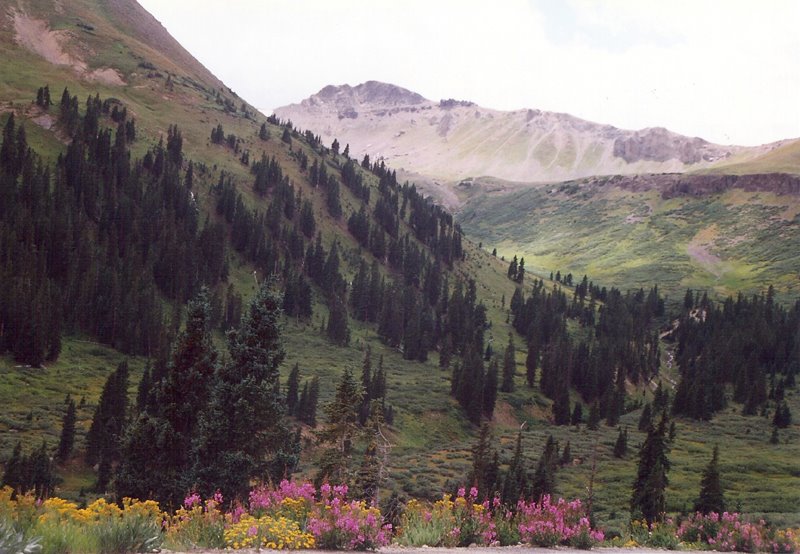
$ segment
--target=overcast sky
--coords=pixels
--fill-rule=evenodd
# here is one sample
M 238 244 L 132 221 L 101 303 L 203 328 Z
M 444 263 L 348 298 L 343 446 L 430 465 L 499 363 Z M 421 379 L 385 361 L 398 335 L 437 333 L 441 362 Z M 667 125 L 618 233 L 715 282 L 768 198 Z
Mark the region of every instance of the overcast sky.
M 565 112 L 593 121 L 630 129 L 658 126 L 723 144 L 752 145 L 800 136 L 800 0 L 616 0 L 228 0 L 139 0 L 194 56 L 246 100 L 266 113 L 279 106 L 302 100 L 329 84 L 357 84 L 371 79 L 392 83 L 419 93 L 429 99 L 454 98 L 474 101 L 483 107 L 506 110 L 528 108 Z

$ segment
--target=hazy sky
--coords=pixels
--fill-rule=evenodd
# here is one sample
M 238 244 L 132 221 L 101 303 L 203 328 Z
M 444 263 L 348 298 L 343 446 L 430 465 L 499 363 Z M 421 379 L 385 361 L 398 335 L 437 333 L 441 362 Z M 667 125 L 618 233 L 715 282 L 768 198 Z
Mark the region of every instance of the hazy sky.
M 800 136 L 800 1 L 796 0 L 617 0 L 228 0 L 139 0 L 189 51 L 244 99 L 267 113 L 280 106 L 299 101 L 329 84 L 356 84 L 372 79 L 400 85 L 433 100 L 454 97 L 497 109 L 535 108 L 569 113 L 586 119 L 630 129 L 657 126 L 720 143 L 751 145 Z

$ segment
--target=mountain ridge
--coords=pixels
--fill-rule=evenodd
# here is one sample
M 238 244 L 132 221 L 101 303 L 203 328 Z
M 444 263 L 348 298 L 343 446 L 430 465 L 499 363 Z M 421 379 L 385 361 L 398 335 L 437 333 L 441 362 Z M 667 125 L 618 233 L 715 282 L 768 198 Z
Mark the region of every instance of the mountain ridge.
M 449 99 L 435 102 L 405 88 L 376 81 L 368 81 L 358 85 L 329 85 L 301 102 L 275 109 L 276 116 L 321 134 L 324 141 L 336 139 L 343 144 L 348 143 L 354 156 L 379 155 L 393 168 L 445 181 L 456 181 L 470 177 L 489 176 L 523 182 L 553 182 L 598 175 L 647 173 L 677 173 L 711 169 L 720 164 L 746 161 L 768 153 L 792 140 L 753 147 L 713 144 L 701 138 L 680 135 L 662 127 L 627 130 L 578 118 L 569 114 L 531 109 L 503 111 L 481 107 L 472 102 Z

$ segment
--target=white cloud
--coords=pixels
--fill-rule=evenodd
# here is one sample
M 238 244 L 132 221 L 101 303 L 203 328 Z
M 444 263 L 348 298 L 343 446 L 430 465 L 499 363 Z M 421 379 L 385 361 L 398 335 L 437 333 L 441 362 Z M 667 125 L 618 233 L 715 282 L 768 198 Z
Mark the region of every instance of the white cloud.
M 670 2 L 615 0 L 599 2 L 588 0 L 506 0 L 499 2 L 468 0 L 381 2 L 362 0 L 281 0 L 220 2 L 208 0 L 141 0 L 143 4 L 204 64 L 251 103 L 266 110 L 302 99 L 328 84 L 356 84 L 372 78 L 401 85 L 433 99 L 448 97 L 469 99 L 487 107 L 506 109 L 530 107 L 571 113 L 580 117 L 625 128 L 658 126 L 724 143 L 756 144 L 800 135 L 800 37 L 795 28 L 800 18 L 800 2 L 775 0 L 767 2 L 674 0 Z

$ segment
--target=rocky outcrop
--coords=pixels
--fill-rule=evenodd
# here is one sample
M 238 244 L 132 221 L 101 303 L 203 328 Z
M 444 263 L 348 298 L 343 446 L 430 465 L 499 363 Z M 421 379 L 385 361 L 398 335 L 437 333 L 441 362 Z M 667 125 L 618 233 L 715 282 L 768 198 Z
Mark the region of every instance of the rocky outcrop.
M 663 128 L 651 128 L 638 131 L 634 131 L 618 138 L 614 141 L 613 155 L 624 159 L 628 164 L 644 160 L 648 161 L 665 162 L 672 159 L 676 159 L 685 164 L 696 164 L 702 161 L 712 162 L 729 157 L 732 153 L 702 139 L 686 137 L 669 131 Z
M 764 174 L 733 175 L 715 174 L 651 174 L 589 178 L 576 183 L 576 190 L 583 186 L 594 187 L 612 186 L 635 192 L 643 192 L 656 189 L 664 199 L 689 196 L 697 197 L 720 193 L 736 188 L 751 192 L 771 192 L 778 195 L 790 195 L 800 197 L 800 176 L 781 173 Z

